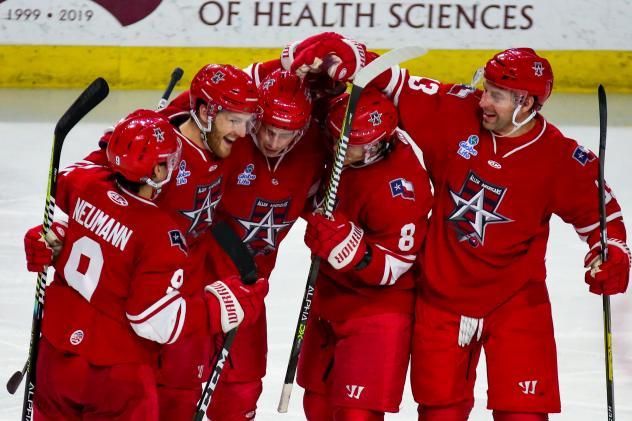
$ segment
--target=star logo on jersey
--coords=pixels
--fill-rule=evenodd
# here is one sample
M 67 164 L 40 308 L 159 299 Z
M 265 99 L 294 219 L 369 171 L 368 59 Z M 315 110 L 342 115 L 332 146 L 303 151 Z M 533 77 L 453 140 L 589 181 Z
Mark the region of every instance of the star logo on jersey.
M 156 127 L 153 130 L 153 135 L 155 138 L 158 143 L 159 141 L 159 143 L 164 141 L 164 133 L 160 128 Z
M 288 211 L 291 199 L 274 202 L 268 201 L 257 197 L 249 219 L 244 219 L 236 218 L 238 222 L 244 229 L 245 233 L 242 237 L 242 241 L 247 245 L 254 255 L 266 255 L 277 249 L 278 243 L 278 238 L 281 231 L 291 226 L 294 221 L 284 221 Z
M 225 77 L 224 73 L 220 71 L 218 71 L 211 77 L 211 81 L 216 84 L 220 83 Z
M 474 172 L 470 171 L 460 191 L 456 193 L 450 189 L 450 194 L 455 206 L 448 218 L 453 224 L 458 236 L 458 241 L 467 241 L 473 248 L 484 244 L 485 230 L 489 224 L 513 222 L 508 218 L 500 215 L 497 210 L 507 189 L 490 184 L 478 177 Z
M 188 252 L 188 248 L 184 237 L 180 231 L 181 230 L 170 230 L 172 231 L 168 231 L 168 233 L 170 240 L 171 246 L 176 246 L 180 248 L 185 254 Z
M 381 124 L 382 122 L 381 118 L 382 114 L 377 111 L 374 111 L 370 113 L 368 121 L 372 123 L 374 125 L 372 126 L 377 126 Z
M 275 79 L 271 78 L 269 78 L 264 81 L 262 86 L 264 90 L 268 90 L 270 87 L 274 85 L 275 81 Z
M 211 225 L 213 218 L 215 209 L 221 198 L 221 181 L 222 177 L 218 177 L 213 183 L 206 185 L 201 185 L 197 186 L 194 200 L 193 209 L 186 211 L 178 211 L 183 215 L 191 220 L 191 224 L 187 230 L 186 235 L 190 235 L 197 236 Z
M 534 64 L 532 68 L 534 71 L 535 76 L 536 76 L 540 77 L 544 75 L 544 68 L 541 62 L 534 62 Z

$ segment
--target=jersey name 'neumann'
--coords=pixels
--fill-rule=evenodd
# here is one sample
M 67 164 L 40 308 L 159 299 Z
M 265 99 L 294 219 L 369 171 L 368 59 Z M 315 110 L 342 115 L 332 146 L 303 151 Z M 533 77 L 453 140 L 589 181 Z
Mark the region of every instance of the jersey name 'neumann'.
M 93 232 L 97 235 L 121 250 L 124 251 L 127 243 L 133 233 L 128 227 L 115 220 L 104 212 L 88 202 L 77 197 L 77 202 L 73 213 L 72 218 L 87 229 Z

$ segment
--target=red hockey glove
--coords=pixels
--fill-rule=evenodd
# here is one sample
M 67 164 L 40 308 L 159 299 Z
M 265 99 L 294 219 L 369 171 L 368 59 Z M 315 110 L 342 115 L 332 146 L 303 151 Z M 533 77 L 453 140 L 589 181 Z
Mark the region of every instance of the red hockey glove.
M 63 245 L 67 227 L 64 222 L 53 222 L 45 240 L 42 231 L 43 226 L 39 225 L 28 230 L 25 235 L 24 240 L 25 251 L 27 263 L 27 270 L 31 272 L 43 272 L 52 263 L 54 259 L 60 252 Z
M 258 280 L 254 284 L 248 285 L 243 284 L 240 277 L 236 276 L 232 276 L 221 280 L 219 280 L 205 287 L 205 291 L 210 293 L 207 297 L 207 306 L 209 311 L 211 327 L 211 333 L 227 332 L 240 325 L 248 325 L 254 323 L 260 316 L 264 308 L 264 299 L 267 294 L 269 288 L 268 281 L 262 278 Z
M 591 267 L 585 274 L 585 281 L 589 286 L 589 291 L 595 294 L 611 295 L 625 292 L 629 281 L 630 267 L 632 260 L 630 250 L 626 244 L 622 241 L 617 239 L 608 239 L 608 255 L 606 263 L 602 263 L 600 255 L 601 249 L 600 242 L 593 246 L 584 259 L 584 267 Z
M 294 72 L 301 77 L 308 73 L 317 73 L 324 70 L 332 79 L 345 81 L 352 80 L 358 70 L 365 66 L 366 58 L 366 47 L 362 44 L 333 32 L 326 32 L 308 38 L 302 41 L 290 44 L 284 48 L 281 57 L 281 64 L 287 70 Z
M 305 234 L 305 243 L 313 253 L 327 260 L 334 269 L 342 271 L 347 271 L 353 269 L 362 259 L 366 251 L 366 245 L 363 239 L 364 231 L 346 218 L 343 214 L 337 213 L 330 219 L 319 213 L 312 213 L 307 216 L 307 228 Z

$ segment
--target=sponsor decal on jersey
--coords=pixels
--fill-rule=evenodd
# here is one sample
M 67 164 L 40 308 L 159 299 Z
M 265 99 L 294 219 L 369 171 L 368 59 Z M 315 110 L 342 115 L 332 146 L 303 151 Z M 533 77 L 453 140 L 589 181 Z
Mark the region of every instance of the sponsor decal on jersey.
M 405 199 L 411 200 L 415 200 L 414 188 L 412 182 L 409 181 L 403 178 L 399 178 L 390 181 L 389 184 L 392 197 L 401 197 Z
M 69 339 L 70 343 L 74 346 L 78 345 L 83 341 L 84 337 L 84 332 L 81 330 L 75 330 L 71 335 Z
M 256 198 L 255 202 L 250 215 L 247 219 L 235 218 L 244 230 L 242 240 L 252 252 L 255 255 L 266 255 L 276 250 L 278 246 L 279 235 L 281 231 L 290 227 L 295 221 L 285 221 L 291 201 L 290 198 L 279 201 L 270 201 L 260 198 Z
M 457 233 L 458 242 L 467 241 L 473 248 L 484 244 L 486 226 L 490 224 L 514 222 L 512 220 L 499 214 L 497 210 L 508 188 L 493 185 L 483 180 L 470 170 L 458 194 L 451 189 L 449 191 L 455 206 L 448 218 Z
M 499 169 L 503 166 L 497 162 L 493 160 L 488 160 L 488 164 L 492 167 L 496 169 Z
M 183 252 L 187 253 L 188 249 L 185 238 L 184 237 L 180 230 L 170 230 L 172 231 L 168 231 L 168 233 L 170 240 L 171 246 L 176 246 L 180 248 Z
M 470 159 L 471 156 L 476 156 L 478 153 L 474 147 L 479 143 L 479 137 L 476 135 L 470 135 L 467 140 L 459 142 L 459 148 L 457 152 L 459 155 L 466 159 Z
M 237 177 L 237 184 L 239 185 L 243 185 L 247 186 L 251 184 L 252 181 L 256 179 L 256 175 L 253 174 L 254 168 L 254 164 L 250 163 L 245 168 L 242 173 L 240 173 Z
M 185 160 L 181 160 L 178 167 L 178 172 L 176 176 L 176 185 L 179 186 L 186 184 L 188 180 L 187 177 L 191 176 L 191 172 L 186 169 L 186 162 Z
M 126 199 L 118 193 L 110 190 L 106 193 L 110 200 L 111 200 L 115 203 L 120 206 L 128 206 L 128 203 Z
M 213 221 L 215 209 L 221 198 L 221 185 L 222 177 L 220 176 L 210 184 L 197 186 L 192 209 L 179 211 L 182 215 L 191 220 L 189 228 L 187 230 L 186 235 L 197 236 L 209 227 Z
M 578 145 L 573 152 L 572 157 L 584 167 L 588 162 L 592 162 L 593 160 L 597 159 L 596 155 L 591 151 L 587 149 L 580 145 Z
M 476 89 L 472 86 L 461 84 L 456 84 L 452 86 L 448 92 L 449 95 L 452 95 L 461 98 L 465 98 L 472 93 L 476 91 Z

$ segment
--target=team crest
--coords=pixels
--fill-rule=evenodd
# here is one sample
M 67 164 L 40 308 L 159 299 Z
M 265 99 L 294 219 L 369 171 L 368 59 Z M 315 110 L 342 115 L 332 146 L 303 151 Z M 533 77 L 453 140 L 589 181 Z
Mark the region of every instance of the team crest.
M 459 142 L 459 148 L 457 152 L 459 155 L 466 159 L 470 159 L 471 156 L 476 156 L 479 152 L 474 148 L 479 142 L 479 137 L 476 135 L 470 135 L 467 140 Z
M 382 118 L 381 120 L 382 113 L 379 113 L 376 109 L 376 111 L 371 112 L 369 116 L 369 120 L 367 120 L 373 124 L 373 126 L 377 126 L 381 124 L 382 122 Z
M 411 200 L 415 200 L 414 188 L 412 182 L 409 181 L 403 178 L 398 178 L 389 182 L 392 197 L 401 197 L 405 199 Z
M 256 175 L 253 174 L 254 168 L 254 164 L 250 163 L 245 167 L 244 171 L 237 176 L 237 184 L 240 185 L 250 185 L 252 181 L 256 179 Z
M 513 222 L 512 220 L 501 215 L 497 211 L 507 188 L 492 185 L 486 182 L 470 171 L 459 193 L 450 190 L 450 194 L 455 205 L 454 209 L 447 219 L 452 223 L 459 241 L 467 241 L 473 248 L 484 244 L 485 231 L 488 224 Z
M 155 138 L 158 143 L 159 141 L 159 143 L 164 141 L 164 133 L 159 127 L 155 127 L 153 130 L 153 135 Z
M 180 231 L 181 230 L 172 230 L 168 232 L 171 244 L 171 246 L 175 246 L 179 247 L 182 251 L 186 253 L 188 252 L 188 248 L 184 237 Z
M 186 233 L 187 236 L 192 235 L 195 237 L 211 226 L 213 220 L 215 209 L 221 198 L 221 183 L 222 177 L 218 177 L 213 183 L 206 185 L 197 185 L 196 192 L 192 209 L 185 211 L 179 211 L 182 215 L 191 220 L 190 225 Z
M 285 221 L 291 201 L 289 198 L 285 200 L 273 202 L 263 199 L 257 198 L 250 215 L 249 219 L 242 219 L 236 218 L 238 223 L 243 227 L 244 233 L 242 236 L 242 240 L 254 255 L 266 255 L 276 250 L 278 246 L 280 232 L 290 227 L 294 221 Z
M 544 68 L 541 62 L 534 62 L 534 64 L 532 68 L 534 71 L 534 75 L 540 77 L 544 75 Z
M 587 149 L 580 145 L 578 145 L 573 152 L 572 157 L 584 167 L 588 162 L 592 162 L 593 160 L 597 159 L 596 155 L 591 151 Z
M 211 81 L 216 84 L 217 84 L 224 80 L 225 76 L 223 72 L 222 71 L 218 71 L 211 77 Z

